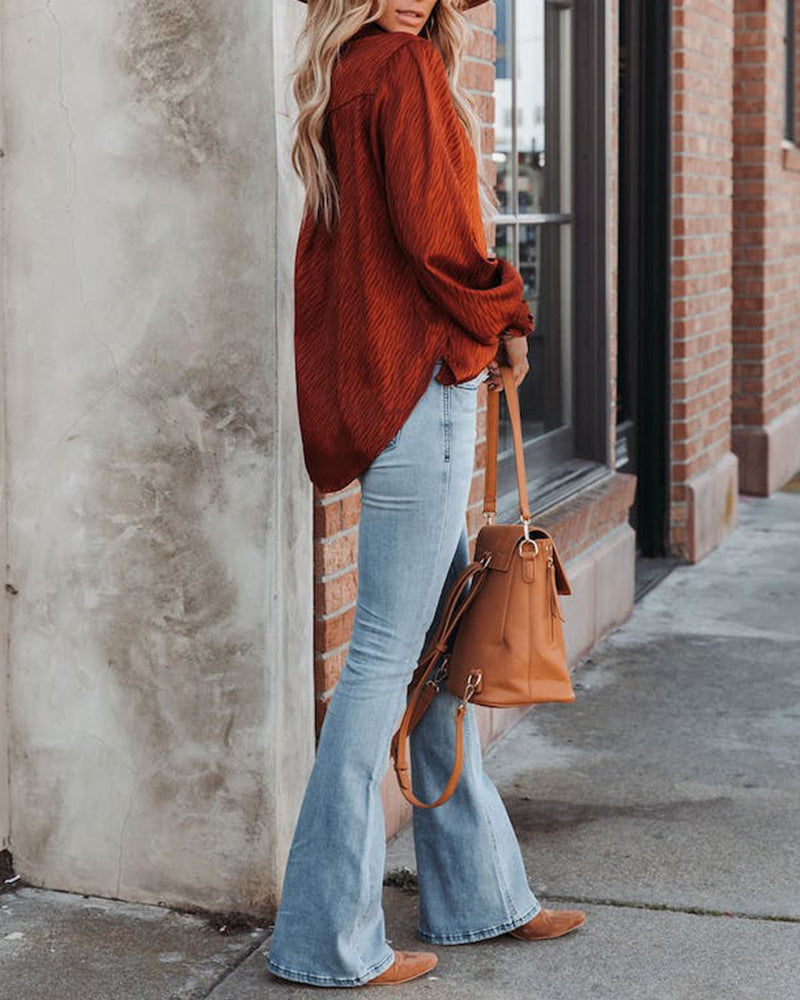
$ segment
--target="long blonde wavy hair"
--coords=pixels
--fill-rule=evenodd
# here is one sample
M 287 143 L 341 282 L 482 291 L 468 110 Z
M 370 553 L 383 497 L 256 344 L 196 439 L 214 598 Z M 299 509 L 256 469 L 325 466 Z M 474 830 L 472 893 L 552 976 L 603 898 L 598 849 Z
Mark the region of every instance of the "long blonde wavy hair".
M 326 110 L 330 100 L 332 70 L 342 45 L 367 23 L 378 20 L 386 10 L 387 0 L 318 0 L 309 4 L 304 26 L 298 39 L 297 48 L 303 52 L 291 77 L 293 93 L 299 109 L 295 122 L 296 133 L 291 152 L 291 164 L 305 186 L 305 212 L 332 229 L 339 216 L 339 194 L 334 176 L 327 161 L 323 140 Z M 421 32 L 438 47 L 446 69 L 454 105 L 476 153 L 480 205 L 485 227 L 499 205 L 486 173 L 485 162 L 481 152 L 481 120 L 469 94 L 459 83 L 459 76 L 469 25 L 460 10 L 460 0 L 438 0 Z

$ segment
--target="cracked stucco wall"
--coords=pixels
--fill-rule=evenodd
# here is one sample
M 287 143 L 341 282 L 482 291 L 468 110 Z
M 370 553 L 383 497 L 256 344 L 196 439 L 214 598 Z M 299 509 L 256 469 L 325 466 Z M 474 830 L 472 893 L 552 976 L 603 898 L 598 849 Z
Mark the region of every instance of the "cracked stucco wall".
M 10 848 L 10 834 L 9 741 L 10 717 L 8 699 L 8 629 L 9 595 L 5 593 L 0 611 L 0 852 Z M 0 311 L 0 391 L 2 398 L 0 409 L 0 483 L 6 484 L 5 457 L 6 422 L 5 413 L 5 329 L 3 316 Z M 0 490 L 0 565 L 6 566 L 7 558 L 6 515 L 6 488 Z M 2 206 L 4 198 L 2 169 L 4 150 L 4 138 L 3 118 L 0 107 L 0 241 L 3 237 L 3 225 Z M 0 302 L 4 301 L 3 268 L 0 264 Z M 0 30 L 0 81 L 2 78 L 3 36 Z
M 289 167 L 288 73 L 301 13 L 283 0 L 223 4 L 208 0 L 52 0 L 37 3 L 6 0 L 3 8 L 5 353 L 6 359 L 8 546 L 10 669 L 11 844 L 16 871 L 35 884 L 128 899 L 262 912 L 274 902 L 313 747 L 311 663 L 311 497 L 295 418 L 291 269 L 302 192 Z

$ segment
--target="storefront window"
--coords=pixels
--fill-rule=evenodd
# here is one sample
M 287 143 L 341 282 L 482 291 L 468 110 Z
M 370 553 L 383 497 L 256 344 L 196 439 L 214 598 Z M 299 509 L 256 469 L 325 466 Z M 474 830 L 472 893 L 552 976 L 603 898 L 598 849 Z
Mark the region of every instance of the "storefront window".
M 793 143 L 797 143 L 797 129 L 796 114 L 798 81 L 797 76 L 797 11 L 796 0 L 786 0 L 786 11 L 784 45 L 785 61 L 785 97 L 784 120 L 784 138 Z
M 512 261 L 523 277 L 527 301 L 536 326 L 529 340 L 530 372 L 519 388 L 527 471 L 532 479 L 575 455 L 573 399 L 574 342 L 573 277 L 574 102 L 573 4 L 567 0 L 496 0 L 495 165 L 499 215 L 495 229 L 494 252 Z M 501 487 L 513 490 L 513 446 L 504 395 L 501 402 Z

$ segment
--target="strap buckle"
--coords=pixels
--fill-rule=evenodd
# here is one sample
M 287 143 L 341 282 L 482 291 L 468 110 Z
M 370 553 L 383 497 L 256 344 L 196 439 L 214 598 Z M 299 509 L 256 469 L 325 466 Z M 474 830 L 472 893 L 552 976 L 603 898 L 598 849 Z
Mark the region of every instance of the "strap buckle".
M 463 713 L 466 708 L 466 704 L 471 698 L 477 689 L 482 677 L 482 672 L 478 670 L 469 674 L 467 678 L 463 694 L 459 702 L 458 711 Z
M 539 548 L 535 539 L 530 536 L 530 518 L 525 518 L 521 515 L 519 520 L 523 523 L 524 535 L 518 546 L 518 552 L 521 557 L 522 555 L 522 547 L 527 542 L 533 545 L 534 549 L 534 556 L 538 555 Z
M 447 675 L 447 664 L 450 656 L 445 656 L 437 669 L 436 674 L 426 681 L 426 685 L 433 687 L 438 692 Z

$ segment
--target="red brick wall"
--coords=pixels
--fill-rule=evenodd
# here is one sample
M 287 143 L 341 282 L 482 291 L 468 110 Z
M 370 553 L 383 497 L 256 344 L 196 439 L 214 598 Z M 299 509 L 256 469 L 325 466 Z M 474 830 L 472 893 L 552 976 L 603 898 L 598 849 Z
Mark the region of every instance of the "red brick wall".
M 356 480 L 342 491 L 324 495 L 314 490 L 314 665 L 316 726 L 319 731 L 330 695 L 343 666 L 353 622 L 357 589 L 357 538 L 360 509 L 360 486 Z
M 783 150 L 784 114 L 784 58 L 785 0 L 736 0 L 734 246 L 733 282 L 734 294 L 733 338 L 734 342 L 733 425 L 744 428 L 762 427 L 800 401 L 800 223 L 800 150 Z
M 733 0 L 675 0 L 673 13 L 672 78 L 673 93 L 672 222 L 672 362 L 670 543 L 673 553 L 693 559 L 689 480 L 712 467 L 730 450 L 731 408 L 731 350 L 732 176 Z

